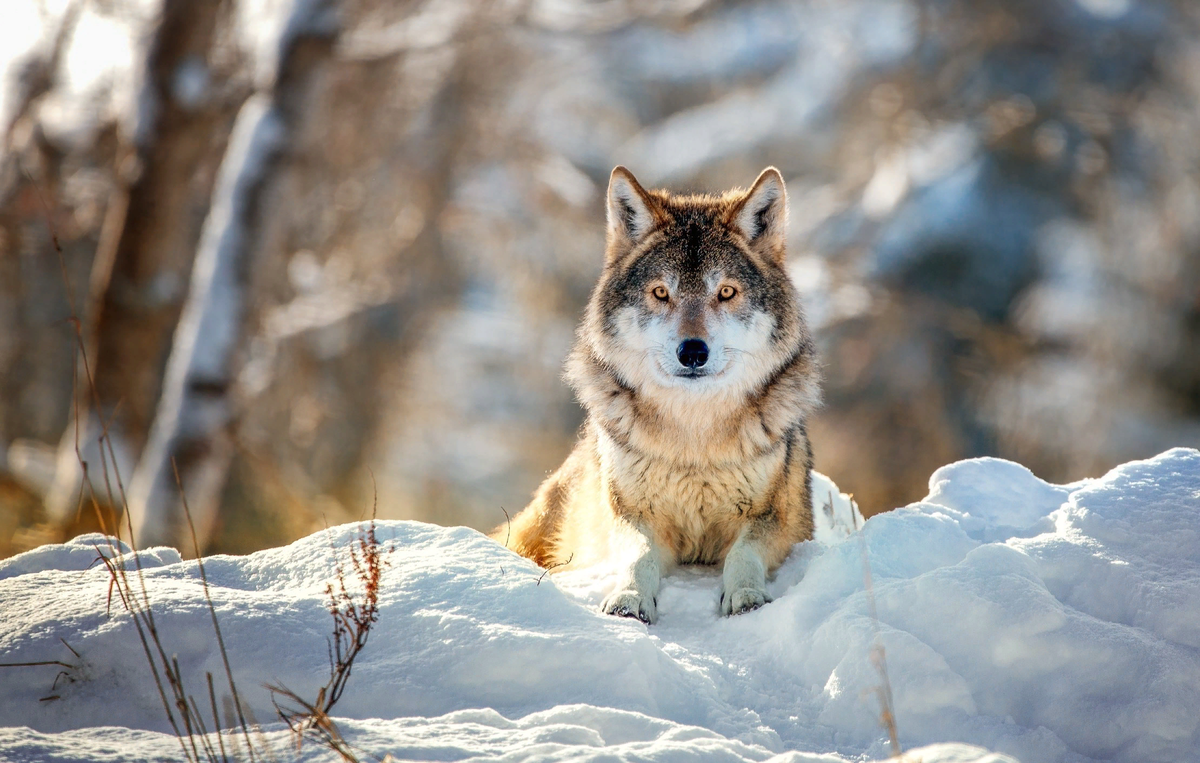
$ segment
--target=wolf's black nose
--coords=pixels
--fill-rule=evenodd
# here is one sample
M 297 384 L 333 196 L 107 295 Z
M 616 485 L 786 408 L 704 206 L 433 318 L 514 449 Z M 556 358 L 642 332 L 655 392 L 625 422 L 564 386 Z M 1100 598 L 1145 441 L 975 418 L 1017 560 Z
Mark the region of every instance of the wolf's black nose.
M 682 342 L 679 346 L 677 352 L 677 356 L 681 364 L 689 368 L 695 369 L 704 366 L 708 359 L 709 351 L 707 344 L 704 341 L 696 339 L 689 339 Z

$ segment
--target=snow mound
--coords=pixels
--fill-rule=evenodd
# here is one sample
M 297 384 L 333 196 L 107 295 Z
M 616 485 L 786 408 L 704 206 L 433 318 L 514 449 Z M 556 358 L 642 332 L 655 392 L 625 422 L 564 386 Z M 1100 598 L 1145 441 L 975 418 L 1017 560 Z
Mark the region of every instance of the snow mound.
M 124 557 L 132 569 L 134 563 L 130 548 L 120 540 L 96 533 L 78 536 L 64 544 L 46 545 L 0 561 L 0 580 L 23 575 L 44 572 L 82 571 L 98 565 L 101 551 L 108 557 L 115 558 Z M 181 556 L 176 549 L 165 547 L 155 547 L 137 552 L 142 568 L 158 567 L 181 562 Z
M 415 717 L 391 720 L 339 720 L 339 728 L 354 748 L 392 756 L 382 760 L 495 761 L 569 761 L 579 763 L 846 763 L 839 755 L 792 752 L 774 755 L 759 747 L 731 740 L 704 729 L 680 725 L 626 711 L 580 705 L 559 707 L 512 721 L 491 710 L 461 711 L 434 718 Z M 110 761 L 182 759 L 176 738 L 162 733 L 110 727 L 47 734 L 24 728 L 0 729 L 0 748 L 14 760 L 35 760 L 41 763 L 103 763 Z M 992 753 L 973 746 L 953 743 L 934 745 L 909 751 L 905 760 L 922 763 L 1016 763 L 1011 757 Z M 284 730 L 274 729 L 262 734 L 279 759 L 298 762 L 342 761 L 329 750 L 307 742 L 297 753 L 293 739 Z
M 870 656 L 877 643 L 884 647 L 901 741 L 924 761 L 1002 761 L 983 747 L 1029 762 L 1196 761 L 1200 729 L 1200 451 L 1177 449 L 1075 485 L 1051 486 L 1016 464 L 988 458 L 961 462 L 936 471 L 926 500 L 861 522 L 844 496 L 823 477 L 817 484 L 818 541 L 799 544 L 768 586 L 775 602 L 734 619 L 717 616 L 718 570 L 685 568 L 665 581 L 655 627 L 597 612 L 614 571 L 600 568 L 550 575 L 470 529 L 382 521 L 378 537 L 393 547 L 381 595 L 381 616 L 336 713 L 348 740 L 367 752 L 401 759 L 838 761 L 886 757 L 889 749 L 876 698 L 881 678 Z M 0 758 L 62 760 L 178 756 L 131 620 L 117 605 L 107 614 L 108 573 L 91 562 L 107 542 L 95 536 L 41 548 L 0 563 L 0 662 L 61 661 L 75 666 L 55 682 L 59 666 L 5 668 L 1 711 Z M 211 556 L 204 565 L 239 689 L 261 722 L 275 718 L 265 683 L 281 683 L 308 697 L 327 677 L 325 587 L 359 526 L 347 525 L 247 557 Z M 197 566 L 165 548 L 140 555 L 159 631 L 198 698 L 206 671 L 223 676 Z M 283 729 L 268 724 L 267 739 L 287 750 Z M 306 744 L 302 758 L 326 760 L 331 753 Z M 866 590 L 865 559 L 874 585 Z

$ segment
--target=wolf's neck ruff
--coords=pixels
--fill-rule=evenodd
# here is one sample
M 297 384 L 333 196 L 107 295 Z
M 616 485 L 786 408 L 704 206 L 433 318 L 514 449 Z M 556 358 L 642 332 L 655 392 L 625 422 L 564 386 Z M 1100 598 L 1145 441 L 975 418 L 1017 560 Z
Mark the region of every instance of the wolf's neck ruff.
M 809 416 L 819 403 L 819 372 L 795 288 L 785 271 L 786 192 L 779 172 L 769 167 L 749 191 L 735 190 L 719 196 L 679 195 L 643 189 L 626 169 L 616 168 L 609 183 L 607 258 L 567 365 L 567 377 L 588 415 L 579 443 L 565 463 L 543 483 L 531 504 L 493 538 L 511 538 L 510 547 L 546 566 L 582 566 L 608 559 L 629 558 L 623 581 L 603 605 L 606 612 L 654 621 L 660 575 L 677 563 L 724 563 L 722 612 L 745 612 L 766 602 L 765 574 L 780 563 L 794 543 L 811 537 Z
M 639 455 L 689 465 L 722 465 L 760 457 L 782 446 L 789 430 L 803 423 L 819 402 L 819 390 L 814 373 L 815 360 L 811 341 L 799 342 L 790 356 L 765 379 L 746 392 L 732 387 L 690 391 L 664 387 L 635 388 L 603 361 L 582 339 L 568 362 L 567 378 L 587 412 L 590 425 L 595 425 L 615 444 Z

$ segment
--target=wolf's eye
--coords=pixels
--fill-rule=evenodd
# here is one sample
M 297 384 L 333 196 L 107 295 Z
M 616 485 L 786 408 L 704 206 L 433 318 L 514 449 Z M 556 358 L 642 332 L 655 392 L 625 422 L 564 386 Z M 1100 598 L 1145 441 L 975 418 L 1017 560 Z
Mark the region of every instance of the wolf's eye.
M 729 285 L 726 285 L 721 287 L 718 293 L 719 300 L 723 301 L 727 301 L 733 298 L 737 293 L 737 289 Z
M 665 286 L 660 285 L 655 287 L 652 291 L 653 296 L 660 301 L 668 301 L 669 292 Z

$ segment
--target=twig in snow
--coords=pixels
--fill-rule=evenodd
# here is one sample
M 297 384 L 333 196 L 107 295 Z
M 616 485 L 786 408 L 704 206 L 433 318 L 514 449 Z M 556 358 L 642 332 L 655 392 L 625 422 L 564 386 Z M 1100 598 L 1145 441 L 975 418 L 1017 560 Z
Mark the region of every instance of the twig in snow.
M 560 567 L 570 564 L 573 559 L 573 552 L 565 561 L 553 564 L 547 567 L 538 579 L 536 585 L 540 586 L 540 584 L 547 574 L 554 569 Z
M 68 683 L 74 683 L 81 677 L 82 659 L 77 651 L 60 638 L 64 646 L 74 654 L 80 661 L 79 665 L 58 660 L 46 660 L 23 662 L 6 662 L 0 663 L 0 668 L 9 668 L 55 666 L 65 668 L 56 673 L 49 691 L 54 692 L 58 685 L 60 680 L 65 677 Z M 41 698 L 38 700 L 44 702 L 60 699 L 59 695 L 52 694 Z
M 223 637 L 216 614 L 191 513 L 176 464 L 172 457 L 172 467 L 175 479 L 180 491 L 181 500 L 193 545 L 205 597 L 212 621 L 230 690 L 240 726 L 246 741 L 251 761 L 254 761 L 254 750 L 249 737 L 249 731 L 242 709 L 242 703 L 233 676 Z M 213 699 L 213 719 L 219 735 L 220 724 Z M 208 674 L 210 696 L 212 692 L 212 676 Z
M 874 632 L 874 640 L 869 657 L 881 679 L 880 685 L 874 688 L 881 706 L 881 725 L 888 731 L 892 757 L 899 757 L 902 752 L 896 724 L 893 694 L 887 670 L 885 649 L 882 642 L 868 552 L 864 536 L 859 533 L 859 543 L 863 562 L 865 590 L 867 595 Z M 855 531 L 859 530 L 855 503 L 852 494 L 849 496 L 852 521 Z
M 77 659 L 82 659 L 82 658 L 78 651 L 72 647 L 61 637 L 59 637 L 60 642 L 70 651 L 74 654 Z
M 68 668 L 74 668 L 78 666 L 56 660 L 48 660 L 44 661 L 20 662 L 12 662 L 0 663 L 0 667 L 30 667 L 39 666 L 56 665 Z
M 368 525 L 350 545 L 350 560 L 354 575 L 363 590 L 360 595 L 352 594 L 347 584 L 345 568 L 335 554 L 335 583 L 327 584 L 326 593 L 329 598 L 329 611 L 334 621 L 333 635 L 329 642 L 330 679 L 318 691 L 315 699 L 311 703 L 281 684 L 267 686 L 278 714 L 294 733 L 298 748 L 306 732 L 315 735 L 320 742 L 350 763 L 357 763 L 357 759 L 328 713 L 344 693 L 355 659 L 366 645 L 372 626 L 379 620 L 378 598 L 381 587 L 383 571 L 390 563 L 386 557 L 394 548 L 382 548 L 376 534 L 377 494 Z
M 506 518 L 506 539 L 504 545 L 506 549 L 509 548 L 509 543 L 511 536 L 511 518 L 509 514 L 503 506 L 500 506 L 501 510 L 504 514 Z
M 509 548 L 509 541 L 511 537 L 511 518 L 509 514 L 503 506 L 500 506 L 501 510 L 504 514 L 506 518 L 506 539 L 504 545 L 505 549 Z M 502 564 L 500 570 L 502 575 L 506 574 L 506 570 Z

